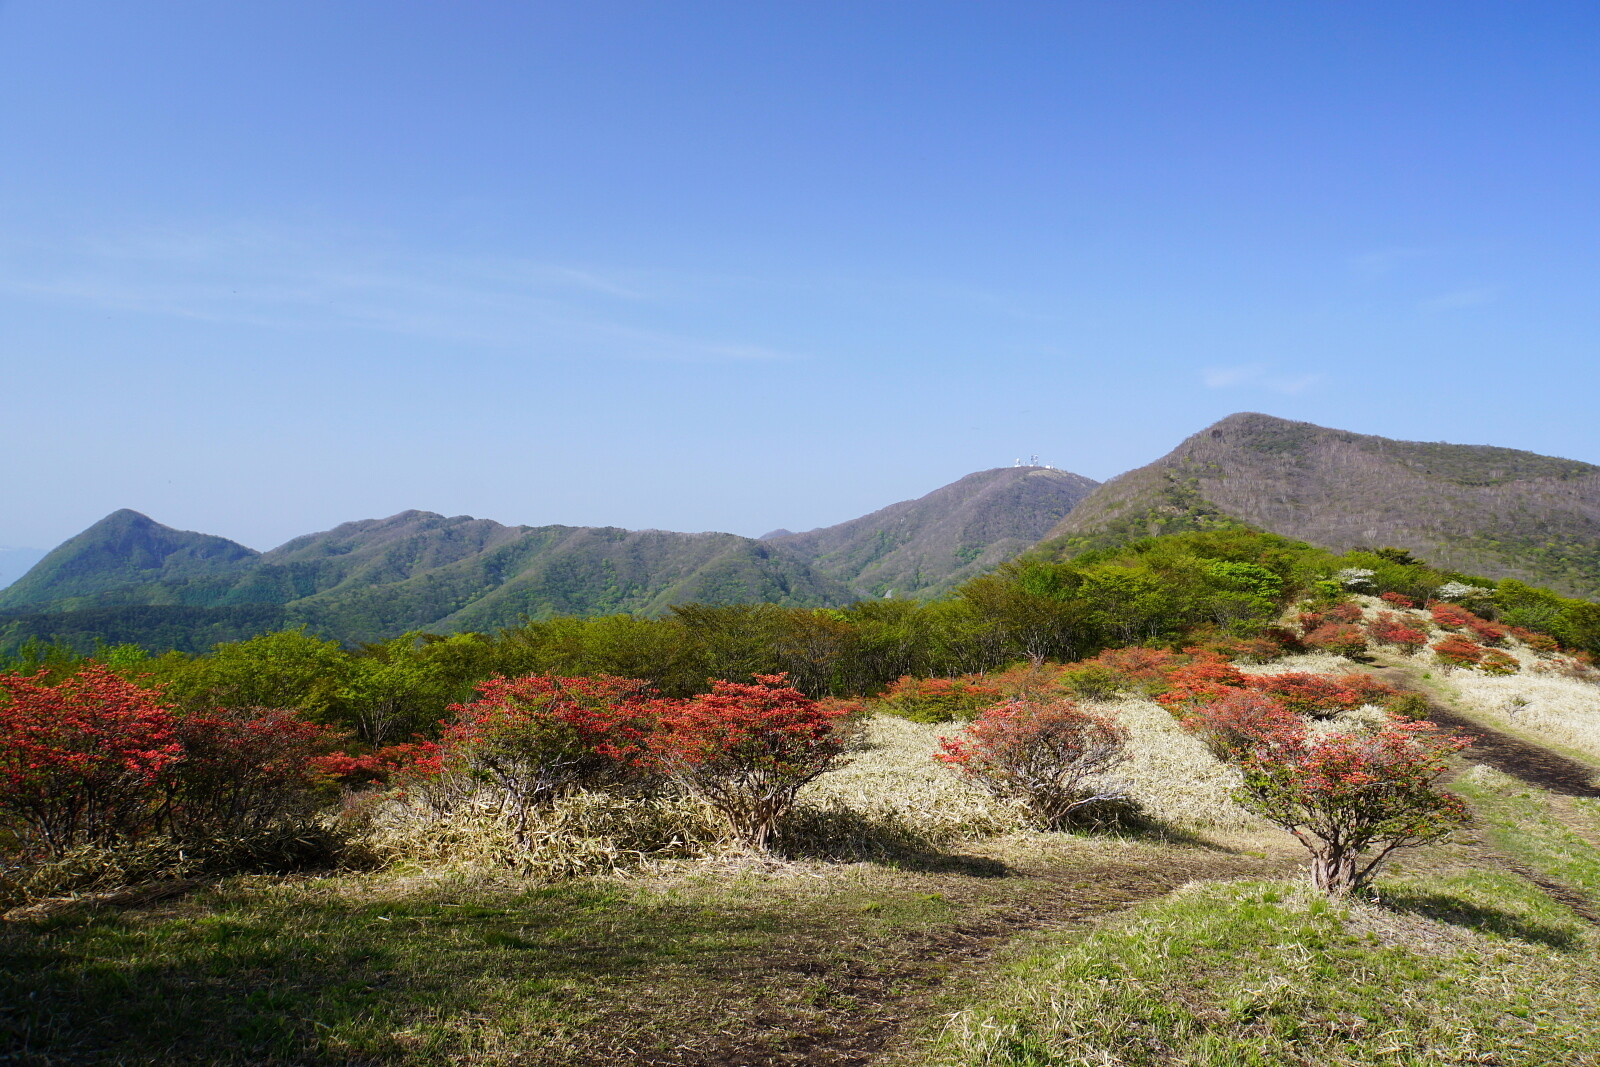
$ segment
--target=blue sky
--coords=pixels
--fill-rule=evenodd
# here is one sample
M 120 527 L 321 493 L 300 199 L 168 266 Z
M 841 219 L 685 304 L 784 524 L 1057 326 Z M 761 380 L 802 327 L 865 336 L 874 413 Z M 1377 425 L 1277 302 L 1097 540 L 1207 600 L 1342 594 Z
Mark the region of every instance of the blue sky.
M 719 3 L 109 2 L 15 0 L 0 3 L 0 441 L 9 463 L 0 544 L 51 546 L 119 506 L 263 548 L 339 522 L 417 508 L 502 521 L 759 532 L 830 524 L 1027 454 L 1101 480 L 1154 459 L 1213 420 L 1243 409 L 1402 438 L 1499 444 L 1600 462 L 1595 420 L 1600 204 L 1600 6 L 1582 2 Z

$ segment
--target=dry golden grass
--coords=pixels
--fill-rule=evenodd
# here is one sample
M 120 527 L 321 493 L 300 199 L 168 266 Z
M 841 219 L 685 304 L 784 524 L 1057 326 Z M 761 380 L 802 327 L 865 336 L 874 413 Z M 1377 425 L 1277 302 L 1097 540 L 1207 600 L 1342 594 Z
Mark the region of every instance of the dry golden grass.
M 1231 794 L 1239 785 L 1239 773 L 1216 759 L 1197 738 L 1183 730 L 1167 710 L 1150 700 L 1132 698 L 1093 706 L 1118 721 L 1130 731 L 1130 761 L 1118 771 L 1147 813 L 1163 821 L 1193 829 L 1254 830 L 1264 825 L 1231 801 Z
M 1488 722 L 1566 748 L 1600 763 L 1600 685 L 1581 679 L 1525 671 L 1516 675 L 1491 676 L 1469 669 L 1452 669 L 1434 672 L 1442 687 L 1470 712 Z

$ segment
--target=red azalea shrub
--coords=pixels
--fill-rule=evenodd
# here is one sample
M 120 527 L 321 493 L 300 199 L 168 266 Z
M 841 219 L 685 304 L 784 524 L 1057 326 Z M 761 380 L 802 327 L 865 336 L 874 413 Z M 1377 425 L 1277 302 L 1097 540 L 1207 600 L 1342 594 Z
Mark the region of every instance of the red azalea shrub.
M 1436 624 L 1446 629 L 1464 629 L 1482 620 L 1472 612 L 1458 605 L 1447 602 L 1435 602 L 1429 606 L 1431 616 Z
M 1439 659 L 1448 665 L 1455 666 L 1473 666 L 1480 662 L 1487 650 L 1462 635 L 1451 635 L 1433 645 L 1432 650 Z
M 153 831 L 159 819 L 158 786 L 165 771 L 184 757 L 175 715 L 157 693 L 134 684 L 98 665 L 51 683 L 45 670 L 35 674 L 0 673 L 0 813 L 24 846 L 57 857 L 79 845 L 109 845 Z
M 641 751 L 650 727 L 644 702 L 650 694 L 645 682 L 611 676 L 563 677 L 532 675 L 513 679 L 496 678 L 480 683 L 478 700 L 449 706 L 457 715 L 442 731 L 442 766 L 460 768 L 492 783 L 516 803 L 519 809 L 548 802 L 579 787 L 605 784 L 625 774 Z M 519 816 L 519 828 L 526 823 L 526 814 Z
M 432 777 L 444 772 L 444 749 L 436 742 L 420 740 L 386 746 L 369 753 L 354 755 L 340 751 L 316 758 L 313 762 L 318 771 L 347 786 L 382 785 L 417 777 Z
M 885 710 L 915 722 L 938 723 L 971 718 L 982 708 L 993 703 L 1003 695 L 1000 686 L 987 679 L 972 675 L 955 678 L 918 678 L 903 675 L 885 693 L 883 698 Z
M 304 719 L 296 709 L 225 709 L 179 716 L 174 722 L 174 736 L 182 748 L 183 758 L 165 768 L 158 784 L 163 793 L 163 823 L 176 836 L 186 839 L 258 831 L 289 817 L 306 814 L 324 796 L 332 779 L 320 762 L 335 736 L 328 727 Z
M 1085 663 L 1110 669 L 1125 679 L 1130 685 L 1149 691 L 1164 686 L 1168 672 L 1184 662 L 1183 658 L 1171 651 L 1139 646 L 1133 646 L 1104 651 Z
M 1527 628 L 1514 626 L 1509 628 L 1510 633 L 1528 647 L 1538 652 L 1551 653 L 1559 651 L 1560 647 L 1559 642 L 1550 635 Z
M 1234 690 L 1246 687 L 1249 681 L 1246 675 L 1230 664 L 1222 662 L 1204 662 L 1178 667 L 1168 673 L 1168 689 L 1154 698 L 1170 710 L 1181 713 L 1222 698 Z
M 1126 761 L 1127 732 L 1113 720 L 1081 709 L 1070 700 L 1042 702 L 1009 699 L 986 710 L 957 738 L 943 738 L 934 758 L 948 765 L 971 783 L 997 797 L 1020 805 L 1040 829 L 1062 829 L 1101 805 L 1128 802 L 1125 788 L 1107 783 L 1103 777 Z
M 1412 609 L 1416 607 L 1416 601 L 1412 598 L 1396 592 L 1390 591 L 1382 593 L 1380 599 L 1389 604 L 1402 609 Z
M 1477 668 L 1485 673 L 1496 675 L 1507 675 L 1519 672 L 1521 668 L 1519 661 L 1506 652 L 1496 649 L 1488 649 L 1477 664 Z
M 1324 613 L 1313 611 L 1301 611 L 1296 617 L 1296 621 L 1303 635 L 1308 635 L 1323 625 L 1326 620 Z
M 854 709 L 841 701 L 824 705 L 786 684 L 786 675 L 757 675 L 752 685 L 715 679 L 711 692 L 685 700 L 654 700 L 649 707 L 655 722 L 643 757 L 649 764 L 707 802 L 726 818 L 735 837 L 747 846 L 763 850 L 803 786 L 841 763 L 848 738 L 842 725 Z
M 1358 655 L 1366 650 L 1368 646 L 1365 635 L 1359 627 L 1346 623 L 1325 623 L 1306 635 L 1305 642 L 1310 647 L 1347 657 Z
M 1217 652 L 1232 660 L 1253 663 L 1265 663 L 1282 657 L 1287 651 L 1283 643 L 1271 636 L 1264 635 L 1254 638 L 1242 638 L 1220 642 L 1215 647 Z
M 1296 714 L 1318 717 L 1328 717 L 1338 712 L 1361 706 L 1365 701 L 1362 692 L 1346 683 L 1346 679 L 1303 672 L 1287 672 L 1279 674 L 1253 676 L 1247 680 L 1250 688 L 1269 697 Z
M 1282 704 L 1260 692 L 1240 689 L 1232 691 L 1214 702 L 1196 707 L 1182 722 L 1184 728 L 1198 736 L 1218 759 L 1237 760 L 1259 745 L 1297 741 L 1304 731 L 1304 725 L 1296 715 Z
M 1395 646 L 1408 655 L 1416 652 L 1427 643 L 1427 635 L 1410 625 L 1398 616 L 1389 612 L 1381 612 L 1366 627 L 1367 636 L 1378 644 Z
M 1355 693 L 1358 702 L 1353 706 L 1374 705 L 1387 707 L 1393 701 L 1405 695 L 1405 690 L 1384 683 L 1366 672 L 1355 671 L 1335 677 L 1336 682 L 1346 689 Z
M 1360 622 L 1363 617 L 1362 607 L 1353 602 L 1345 602 L 1336 605 L 1326 612 L 1327 618 L 1337 622 L 1351 624 Z
M 1330 894 L 1344 894 L 1364 887 L 1394 850 L 1436 842 L 1470 820 L 1462 799 L 1436 788 L 1448 768 L 1448 757 L 1466 747 L 1471 739 L 1448 736 L 1430 722 L 1391 723 L 1370 734 L 1314 736 L 1287 731 L 1273 743 L 1248 746 L 1239 759 L 1244 781 L 1237 799 L 1248 810 L 1293 834 L 1311 853 L 1313 885 Z
M 1502 646 L 1507 636 L 1507 630 L 1493 623 L 1478 618 L 1468 624 L 1468 628 L 1477 638 L 1480 643 L 1486 646 Z

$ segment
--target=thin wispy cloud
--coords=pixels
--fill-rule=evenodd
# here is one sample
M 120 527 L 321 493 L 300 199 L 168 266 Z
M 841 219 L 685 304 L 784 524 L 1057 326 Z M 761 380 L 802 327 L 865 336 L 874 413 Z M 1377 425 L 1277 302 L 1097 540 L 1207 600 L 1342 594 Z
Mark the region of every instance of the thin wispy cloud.
M 1438 312 L 1465 309 L 1493 302 L 1499 296 L 1497 287 L 1485 286 L 1448 292 L 1420 301 L 1418 305 L 1419 310 L 1426 312 Z
M 1202 371 L 1201 378 L 1204 385 L 1212 389 L 1253 389 L 1288 395 L 1297 395 L 1315 387 L 1323 381 L 1323 376 L 1315 373 L 1301 374 L 1279 374 L 1270 364 L 1253 363 L 1228 366 L 1209 367 Z
M 1413 263 L 1439 256 L 1443 250 L 1437 248 L 1417 246 L 1395 246 L 1376 249 L 1350 257 L 1349 264 L 1352 269 L 1360 273 L 1370 275 L 1385 275 L 1393 273 Z
M 590 268 L 503 257 L 419 256 L 354 237 L 335 242 L 271 228 L 238 227 L 201 231 L 152 232 L 88 241 L 73 247 L 0 247 L 0 292 L 15 297 L 193 320 L 297 331 L 357 329 L 554 354 L 683 360 L 740 360 L 788 358 L 786 353 L 746 339 L 701 335 L 676 323 L 673 302 L 644 283 Z

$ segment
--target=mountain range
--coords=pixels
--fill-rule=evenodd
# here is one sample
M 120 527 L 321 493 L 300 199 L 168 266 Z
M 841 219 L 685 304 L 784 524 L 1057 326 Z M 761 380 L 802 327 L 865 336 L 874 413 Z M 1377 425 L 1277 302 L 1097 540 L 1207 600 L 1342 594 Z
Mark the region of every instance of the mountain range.
M 1147 536 L 1213 527 L 1250 526 L 1336 550 L 1390 545 L 1463 573 L 1519 578 L 1576 596 L 1600 597 L 1600 466 L 1494 446 L 1401 441 L 1242 412 L 1193 435 L 1164 457 L 1103 484 L 1053 467 L 1022 466 L 977 472 L 925 495 L 840 524 L 800 533 L 777 529 L 759 539 L 729 534 L 564 526 L 507 526 L 488 520 L 418 511 L 347 523 L 261 552 L 213 535 L 174 530 L 132 510 L 117 511 L 55 549 L 0 594 L 0 646 L 29 636 L 87 646 L 102 640 L 198 650 L 216 641 L 295 624 L 354 643 L 412 631 L 493 630 L 528 618 L 625 612 L 658 615 L 676 604 L 769 602 L 798 607 L 838 606 L 866 597 L 933 597 L 1024 552 L 1057 559 Z
M 172 529 L 132 510 L 117 511 L 55 549 L 0 595 L 0 612 L 9 617 L 11 630 L 82 643 L 87 636 L 144 643 L 152 626 L 169 640 L 186 626 L 198 627 L 214 642 L 235 617 L 244 629 L 300 625 L 353 642 L 378 640 L 408 630 L 492 630 L 531 617 L 616 613 L 661 614 L 673 604 L 770 602 L 797 607 L 839 606 L 870 595 L 933 596 L 1035 543 L 1098 483 L 1050 468 L 1014 467 L 979 472 L 922 497 L 833 527 L 759 540 L 725 533 L 682 533 L 565 526 L 507 526 L 488 520 L 410 510 L 385 519 L 352 522 L 260 552 L 220 537 Z

